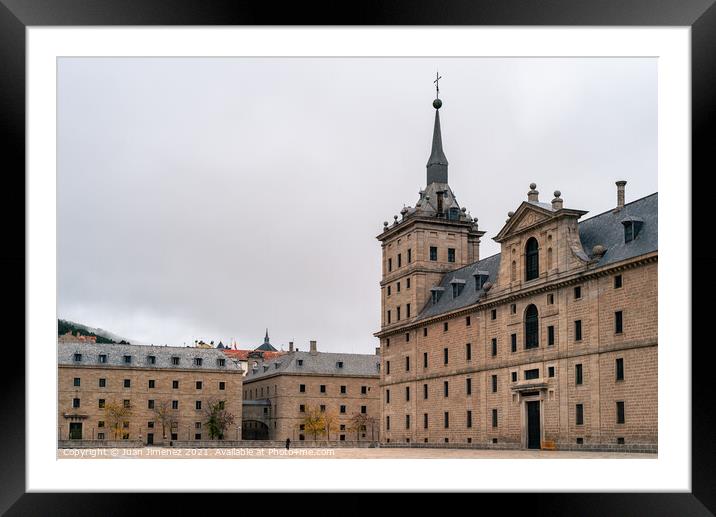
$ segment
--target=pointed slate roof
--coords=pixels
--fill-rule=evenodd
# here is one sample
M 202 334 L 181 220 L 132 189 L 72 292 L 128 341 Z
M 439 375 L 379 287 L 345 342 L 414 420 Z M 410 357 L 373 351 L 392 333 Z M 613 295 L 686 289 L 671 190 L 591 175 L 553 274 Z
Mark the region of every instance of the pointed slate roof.
M 277 349 L 270 344 L 269 336 L 268 333 L 268 329 L 266 329 L 266 332 L 263 344 L 256 348 L 255 350 L 260 351 L 277 351 Z
M 441 128 L 440 123 L 439 108 L 443 103 L 433 103 L 436 108 L 431 154 L 427 163 L 427 183 L 428 187 L 432 183 L 448 183 L 448 163 L 442 147 Z

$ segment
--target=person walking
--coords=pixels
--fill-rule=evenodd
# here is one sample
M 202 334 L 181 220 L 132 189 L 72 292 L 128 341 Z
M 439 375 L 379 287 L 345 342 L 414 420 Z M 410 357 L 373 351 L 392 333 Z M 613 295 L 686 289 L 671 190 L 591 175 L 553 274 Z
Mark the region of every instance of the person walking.
M 286 450 L 289 450 L 290 448 L 290 442 L 291 442 L 290 438 L 287 438 L 285 444 Z

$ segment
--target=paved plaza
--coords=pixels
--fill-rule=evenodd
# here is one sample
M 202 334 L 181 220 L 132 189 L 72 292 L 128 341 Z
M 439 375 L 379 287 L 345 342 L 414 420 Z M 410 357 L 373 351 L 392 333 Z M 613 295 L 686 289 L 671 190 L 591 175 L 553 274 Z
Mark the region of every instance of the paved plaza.
M 308 458 L 331 459 L 571 459 L 657 459 L 657 454 L 641 453 L 529 450 L 494 450 L 427 448 L 292 448 L 288 451 L 284 448 L 180 448 L 147 447 L 139 448 L 58 449 L 57 459 L 130 459 L 135 458 L 154 459 L 273 459 Z

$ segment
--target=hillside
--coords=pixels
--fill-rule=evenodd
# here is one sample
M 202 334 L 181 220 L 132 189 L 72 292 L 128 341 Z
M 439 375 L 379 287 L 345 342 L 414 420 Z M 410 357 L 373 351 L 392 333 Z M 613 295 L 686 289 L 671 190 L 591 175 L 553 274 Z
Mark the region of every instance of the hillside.
M 90 336 L 96 337 L 96 342 L 110 344 L 114 343 L 125 344 L 131 344 L 128 340 L 105 330 L 98 328 L 94 328 L 78 323 L 67 320 L 58 319 L 58 336 L 63 335 L 70 331 L 71 331 L 73 335 Z

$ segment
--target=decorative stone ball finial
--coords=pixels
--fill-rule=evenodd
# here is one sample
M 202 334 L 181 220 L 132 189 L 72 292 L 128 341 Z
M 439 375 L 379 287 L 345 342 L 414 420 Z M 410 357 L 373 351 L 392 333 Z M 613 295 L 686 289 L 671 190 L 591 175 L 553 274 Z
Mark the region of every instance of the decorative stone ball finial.
M 442 105 L 442 101 L 439 99 L 435 99 L 433 102 L 433 107 L 437 110 L 439 110 L 440 109 Z
M 507 215 L 508 215 L 508 218 L 510 218 L 514 216 L 514 212 L 513 211 L 509 211 Z
M 528 193 L 528 201 L 537 202 L 539 201 L 538 196 L 539 192 L 536 189 L 537 185 L 535 183 L 531 183 L 530 186 L 530 190 Z
M 492 283 L 488 281 L 484 283 L 482 287 L 484 292 L 486 292 L 490 290 L 492 286 Z
M 383 227 L 387 227 L 389 225 L 388 221 L 384 221 L 383 225 L 385 226 Z
M 535 190 L 537 187 L 536 183 L 531 183 L 530 185 L 530 189 L 533 190 Z
M 561 192 L 559 190 L 555 190 L 554 193 L 555 198 L 559 198 L 561 196 Z
M 394 215 L 394 219 L 397 223 L 398 216 L 396 215 Z

